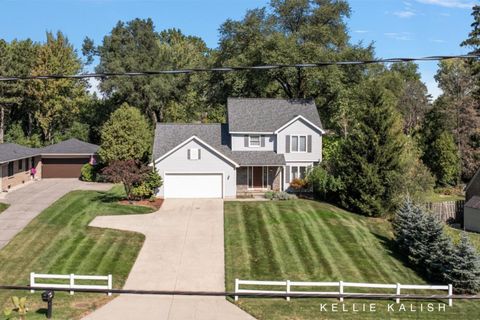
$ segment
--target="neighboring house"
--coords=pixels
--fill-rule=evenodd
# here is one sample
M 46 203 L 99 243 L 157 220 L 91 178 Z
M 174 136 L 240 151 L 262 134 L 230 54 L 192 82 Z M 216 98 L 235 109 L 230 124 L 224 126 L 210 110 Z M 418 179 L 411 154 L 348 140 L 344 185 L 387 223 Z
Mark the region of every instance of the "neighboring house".
M 465 191 L 466 193 L 466 202 L 464 206 L 464 229 L 472 231 L 480 232 L 480 169 L 479 169 L 466 187 Z
M 228 98 L 228 118 L 226 124 L 169 124 L 157 123 L 153 153 L 155 167 L 165 182 L 156 195 L 165 198 L 186 198 L 190 197 L 219 198 L 235 198 L 237 195 L 270 190 L 287 190 L 292 179 L 305 177 L 309 168 L 322 161 L 322 137 L 324 130 L 314 102 L 308 100 L 258 99 Z
M 7 191 L 13 187 L 24 183 L 31 179 L 30 174 L 30 168 L 34 165 L 37 171 L 36 178 L 80 178 L 80 168 L 86 163 L 90 162 L 95 156 L 98 146 L 75 139 L 71 139 L 59 143 L 42 148 L 30 148 L 11 143 L 6 143 L 0 144 L 0 190 Z

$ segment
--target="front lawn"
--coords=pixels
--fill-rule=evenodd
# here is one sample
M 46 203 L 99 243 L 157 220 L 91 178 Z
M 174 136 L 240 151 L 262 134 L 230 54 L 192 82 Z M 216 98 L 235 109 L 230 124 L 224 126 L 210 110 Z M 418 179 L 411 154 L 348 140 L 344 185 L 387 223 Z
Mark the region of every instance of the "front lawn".
M 0 202 L 0 213 L 2 212 L 7 208 L 8 208 L 9 205 L 5 203 Z
M 343 281 L 381 283 L 422 284 L 426 283 L 416 272 L 411 269 L 395 254 L 392 243 L 392 234 L 390 224 L 382 219 L 368 218 L 353 214 L 328 204 L 305 200 L 289 201 L 249 202 L 225 202 L 225 232 L 226 286 L 228 291 L 234 291 L 234 278 L 254 280 Z M 479 302 L 462 302 L 454 301 L 454 306 L 443 312 L 430 313 L 426 312 L 402 312 L 388 313 L 386 305 L 392 301 L 352 300 L 345 299 L 346 306 L 351 308 L 353 303 L 377 303 L 377 312 L 320 312 L 320 303 L 336 303 L 336 299 L 293 299 L 289 302 L 282 299 L 239 298 L 238 306 L 260 319 L 434 319 L 446 319 L 454 317 L 465 319 L 476 319 L 480 311 Z M 403 301 L 408 304 L 412 303 L 419 308 L 420 301 Z
M 89 222 L 97 215 L 135 214 L 151 212 L 152 208 L 122 205 L 117 203 L 122 191 L 118 186 L 108 192 L 84 191 L 74 191 L 64 196 L 40 214 L 0 252 L 0 284 L 29 285 L 29 272 L 64 274 L 90 274 L 103 275 L 112 274 L 114 287 L 121 288 L 125 281 L 143 243 L 145 236 L 136 233 L 88 227 Z M 99 294 L 77 294 L 70 296 L 66 293 L 57 292 L 54 301 L 54 318 L 59 319 L 78 319 L 84 314 L 104 304 L 112 298 Z M 0 310 L 10 305 L 9 297 L 13 295 L 27 296 L 27 304 L 30 309 L 27 319 L 45 319 L 43 308 L 47 305 L 40 300 L 40 292 L 32 294 L 26 292 L 0 291 Z

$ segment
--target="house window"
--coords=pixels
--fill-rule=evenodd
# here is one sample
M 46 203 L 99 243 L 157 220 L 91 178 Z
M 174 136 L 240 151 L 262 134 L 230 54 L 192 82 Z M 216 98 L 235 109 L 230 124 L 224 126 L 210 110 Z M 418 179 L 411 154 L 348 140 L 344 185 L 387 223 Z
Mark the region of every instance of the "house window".
M 261 143 L 261 139 L 259 135 L 255 135 L 253 136 L 249 136 L 249 147 L 260 147 Z
M 199 160 L 200 158 L 200 149 L 196 148 L 193 148 L 189 149 L 189 159 L 192 160 Z
M 308 172 L 309 167 L 305 166 L 292 166 L 291 169 L 291 176 L 292 180 L 295 179 L 305 179 Z
M 35 167 L 35 159 L 33 156 L 31 159 L 31 167 Z
M 19 172 L 21 170 L 23 170 L 23 160 L 18 160 L 18 168 Z
M 25 164 L 25 169 L 26 171 L 30 169 L 29 164 L 29 160 L 27 157 L 25 160 L 24 158 Z
M 291 152 L 306 152 L 307 148 L 307 136 L 305 135 L 292 135 L 291 138 Z
M 8 165 L 8 176 L 13 176 L 14 174 L 14 162 L 9 162 Z

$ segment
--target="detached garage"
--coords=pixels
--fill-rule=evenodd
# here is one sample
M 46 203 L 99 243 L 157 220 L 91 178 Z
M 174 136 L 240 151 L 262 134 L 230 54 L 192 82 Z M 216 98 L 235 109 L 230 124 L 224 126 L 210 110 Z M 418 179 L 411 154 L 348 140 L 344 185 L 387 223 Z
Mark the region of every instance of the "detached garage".
M 99 147 L 96 145 L 88 143 L 75 139 L 71 139 L 46 147 L 40 150 L 42 161 L 42 179 L 55 178 L 79 178 L 81 173 L 82 166 L 90 162 L 95 160 L 96 153 Z

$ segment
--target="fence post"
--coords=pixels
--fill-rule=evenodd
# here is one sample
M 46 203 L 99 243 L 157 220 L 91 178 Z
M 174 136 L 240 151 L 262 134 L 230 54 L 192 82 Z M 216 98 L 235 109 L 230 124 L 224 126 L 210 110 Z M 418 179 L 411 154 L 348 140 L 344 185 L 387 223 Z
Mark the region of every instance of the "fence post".
M 75 280 L 74 279 L 74 274 L 70 274 L 70 289 L 73 289 L 74 287 Z M 70 295 L 73 295 L 74 293 L 74 291 L 70 291 Z
M 401 286 L 398 282 L 396 285 L 396 294 L 397 296 L 400 295 L 401 293 L 400 294 L 401 290 Z M 397 305 L 399 302 L 400 304 L 400 298 L 397 297 L 396 300 Z
M 288 294 L 290 293 L 290 289 L 291 285 L 290 284 L 290 280 L 287 280 L 286 283 L 286 293 Z M 288 295 L 286 298 L 287 301 L 290 301 L 290 297 Z
M 35 274 L 36 273 L 32 272 L 30 274 L 30 285 L 32 288 L 35 284 Z M 30 292 L 33 293 L 36 291 L 32 289 L 31 288 Z
M 453 288 L 452 284 L 448 284 L 448 296 L 451 297 L 453 293 Z M 448 305 L 451 307 L 453 304 L 452 298 L 449 298 L 448 301 Z
M 235 293 L 237 293 L 239 289 L 239 279 L 236 278 L 235 281 Z M 234 297 L 235 302 L 236 301 L 238 301 L 238 297 L 236 294 Z
M 113 287 L 113 283 L 112 276 L 110 273 L 108 276 L 108 289 L 110 289 L 110 291 Z M 108 296 L 110 296 L 113 294 L 110 292 L 108 292 Z
M 339 294 L 341 295 L 339 299 L 341 303 L 342 302 L 344 301 L 344 300 L 343 296 L 342 296 L 344 292 L 343 281 L 339 281 Z

